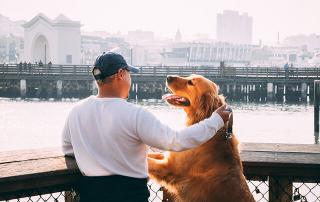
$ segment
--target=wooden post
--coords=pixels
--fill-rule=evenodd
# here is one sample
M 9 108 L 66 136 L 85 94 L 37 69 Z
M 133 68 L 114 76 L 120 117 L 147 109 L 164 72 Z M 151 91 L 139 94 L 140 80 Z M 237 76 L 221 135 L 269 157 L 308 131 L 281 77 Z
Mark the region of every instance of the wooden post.
M 292 180 L 291 180 L 287 177 L 271 176 L 270 175 L 268 179 L 269 185 L 269 201 L 272 202 L 283 202 L 292 201 L 292 195 L 293 191 Z
M 267 101 L 273 101 L 274 93 L 274 87 L 273 83 L 268 83 L 267 86 Z
M 233 92 L 233 96 L 232 96 L 234 101 L 235 99 L 236 101 L 237 93 L 237 83 L 235 80 L 232 88 L 233 90 L 232 94 Z
M 26 81 L 27 80 L 24 79 L 20 80 L 20 93 L 21 99 L 25 99 L 26 98 L 26 94 L 27 88 Z
M 220 76 L 223 77 L 224 77 L 224 72 L 225 74 L 224 70 L 225 72 L 225 62 L 220 62 Z
M 320 91 L 320 80 L 315 80 L 314 83 L 314 132 L 319 132 L 319 101 L 320 95 L 319 97 Z
M 307 100 L 307 87 L 308 89 L 307 83 L 302 83 L 301 86 L 301 100 L 302 102 L 306 102 Z
M 62 97 L 62 82 L 63 84 L 62 80 L 58 80 L 57 83 L 57 99 L 61 99 Z

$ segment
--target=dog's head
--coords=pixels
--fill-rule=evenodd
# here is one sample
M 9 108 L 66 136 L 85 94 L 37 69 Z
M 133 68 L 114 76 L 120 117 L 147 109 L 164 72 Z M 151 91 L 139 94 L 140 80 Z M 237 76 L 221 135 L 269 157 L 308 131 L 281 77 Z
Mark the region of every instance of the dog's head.
M 193 74 L 188 77 L 183 78 L 178 76 L 167 76 L 167 85 L 171 90 L 175 94 L 167 94 L 163 96 L 163 99 L 166 99 L 169 104 L 176 107 L 182 107 L 187 114 L 187 118 L 188 120 L 187 124 L 188 126 L 196 123 L 206 118 L 210 117 L 214 110 L 224 104 L 225 97 L 221 95 L 218 95 L 219 87 L 213 82 L 207 79 L 202 76 Z

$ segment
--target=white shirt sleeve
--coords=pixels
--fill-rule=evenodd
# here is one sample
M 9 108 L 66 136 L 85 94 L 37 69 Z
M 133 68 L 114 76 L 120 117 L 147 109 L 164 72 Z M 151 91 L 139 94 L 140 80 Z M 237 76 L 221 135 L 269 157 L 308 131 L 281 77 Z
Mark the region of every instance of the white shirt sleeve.
M 137 130 L 136 132 L 142 142 L 152 147 L 168 151 L 182 151 L 194 148 L 204 143 L 213 137 L 219 129 L 223 127 L 224 123 L 220 115 L 214 112 L 211 117 L 191 126 L 188 127 L 180 131 L 173 130 L 168 126 L 162 123 L 150 112 L 144 108 L 140 108 L 137 114 L 137 118 L 136 122 L 137 126 Z
M 62 150 L 65 155 L 70 156 L 74 156 L 74 152 L 73 147 L 71 143 L 71 139 L 69 127 L 69 122 L 68 117 L 67 119 L 64 126 L 62 133 Z

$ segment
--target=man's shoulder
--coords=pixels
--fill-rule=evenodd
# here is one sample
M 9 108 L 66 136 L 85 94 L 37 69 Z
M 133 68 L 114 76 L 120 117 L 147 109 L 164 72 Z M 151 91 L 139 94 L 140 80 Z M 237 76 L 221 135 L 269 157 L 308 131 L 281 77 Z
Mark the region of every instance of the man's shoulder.
M 84 99 L 78 101 L 73 105 L 72 110 L 73 111 L 83 107 L 83 106 L 87 105 L 87 104 L 92 96 L 88 97 Z
M 122 106 L 126 108 L 129 108 L 138 110 L 140 107 L 141 106 L 138 106 L 123 99 L 117 99 L 115 102 L 115 104 Z

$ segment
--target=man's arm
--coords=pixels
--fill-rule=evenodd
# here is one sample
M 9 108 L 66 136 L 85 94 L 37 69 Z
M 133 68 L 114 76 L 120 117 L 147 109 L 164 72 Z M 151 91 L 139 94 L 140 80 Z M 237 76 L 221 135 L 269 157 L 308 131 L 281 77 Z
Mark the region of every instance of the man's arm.
M 64 126 L 62 133 L 62 150 L 65 155 L 70 156 L 74 156 L 74 154 L 73 147 L 71 143 L 71 139 L 69 127 L 69 123 L 68 118 L 67 119 Z
M 224 122 L 227 121 L 227 115 L 231 112 L 222 112 L 226 107 L 225 105 L 214 112 L 211 117 L 191 126 L 184 129 L 180 131 L 173 130 L 168 126 L 160 122 L 152 113 L 145 109 L 141 108 L 138 113 L 137 118 L 137 129 L 136 133 L 143 142 L 152 147 L 164 150 L 171 151 L 182 151 L 194 148 L 204 143 L 213 137 L 220 128 L 224 126 Z

